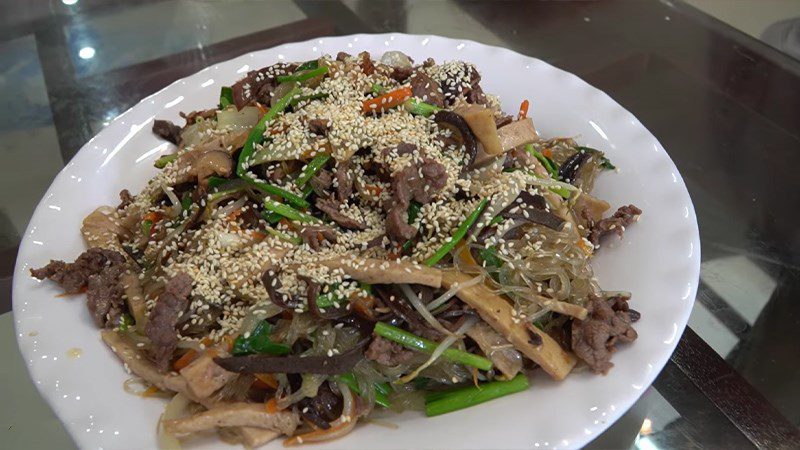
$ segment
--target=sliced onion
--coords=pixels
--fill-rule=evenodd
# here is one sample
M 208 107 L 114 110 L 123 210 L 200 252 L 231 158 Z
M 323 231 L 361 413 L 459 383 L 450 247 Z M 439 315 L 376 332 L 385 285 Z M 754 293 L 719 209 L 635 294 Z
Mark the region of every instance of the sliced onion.
M 172 188 L 163 184 L 162 183 L 161 187 L 163 191 L 166 195 L 172 204 L 171 209 L 172 207 L 172 219 L 179 217 L 182 212 L 182 206 L 180 201 L 177 196 L 174 192 Z
M 294 81 L 279 84 L 276 88 L 272 93 L 270 100 L 270 106 L 274 107 L 277 103 L 281 99 L 296 87 L 297 87 L 298 83 Z
M 408 284 L 399 284 L 399 286 L 412 305 L 423 318 L 429 324 L 436 330 L 446 335 L 451 335 L 453 334 L 441 324 L 422 303 L 422 302 L 417 295 Z
M 431 365 L 453 344 L 458 340 L 462 338 L 465 333 L 475 325 L 479 319 L 475 316 L 469 316 L 458 329 L 439 344 L 430 356 L 428 360 L 412 372 L 409 374 L 399 379 L 400 382 L 405 383 L 409 382 L 416 378 L 422 371 Z
M 159 420 L 157 437 L 159 450 L 180 450 L 181 446 L 180 441 L 173 435 L 165 430 L 163 424 L 164 420 L 171 420 L 183 418 L 189 415 L 188 407 L 191 403 L 190 400 L 181 394 L 176 394 L 166 406 L 164 411 Z
M 461 289 L 473 286 L 480 283 L 484 280 L 484 275 L 479 275 L 463 283 L 455 284 L 447 291 L 443 294 L 437 298 L 428 303 L 426 307 L 428 311 L 432 311 L 442 305 L 455 295 Z
M 228 128 L 239 131 L 249 129 L 256 125 L 259 119 L 260 112 L 259 108 L 252 106 L 247 106 L 237 111 L 234 107 L 217 112 L 217 121 L 216 130 L 222 130 Z
M 223 217 L 229 215 L 234 212 L 243 207 L 247 200 L 247 196 L 243 196 L 235 201 L 223 207 L 218 210 L 219 215 Z

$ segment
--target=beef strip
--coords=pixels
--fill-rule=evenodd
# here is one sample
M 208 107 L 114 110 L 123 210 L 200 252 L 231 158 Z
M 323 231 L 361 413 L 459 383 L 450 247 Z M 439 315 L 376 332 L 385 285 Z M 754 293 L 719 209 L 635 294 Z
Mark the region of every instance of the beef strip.
M 407 80 L 414 71 L 414 69 L 410 67 L 393 67 L 392 73 L 390 75 L 391 78 L 401 83 Z
M 133 202 L 134 198 L 127 189 L 123 189 L 119 194 L 120 199 L 120 203 L 117 207 L 118 210 L 123 210 Z
M 206 110 L 192 111 L 187 114 L 182 112 L 180 114 L 186 121 L 186 126 L 196 123 L 198 118 L 209 119 L 215 118 L 217 110 L 215 109 L 208 109 Z
M 350 53 L 343 52 L 341 51 L 337 53 L 336 60 L 342 62 L 343 62 L 352 55 L 348 54 Z
M 486 98 L 479 84 L 481 79 L 479 72 L 471 64 L 463 63 L 462 69 L 453 72 L 452 74 L 448 73 L 448 77 L 444 80 L 441 86 L 444 93 L 445 105 L 449 106 L 453 104 L 458 97 L 463 96 L 469 103 L 482 104 L 486 103 Z M 463 74 L 468 76 L 469 82 L 465 83 L 462 78 Z
M 598 246 L 603 237 L 612 233 L 616 233 L 620 237 L 622 237 L 624 230 L 638 219 L 642 212 L 639 208 L 633 205 L 621 206 L 611 217 L 609 217 L 601 220 L 591 226 L 589 234 L 587 238 L 593 245 Z
M 327 119 L 312 119 L 308 121 L 308 127 L 310 132 L 316 135 L 321 136 L 326 136 L 330 128 L 330 121 Z
M 340 212 L 339 209 L 341 202 L 332 198 L 318 197 L 314 205 L 321 211 L 328 215 L 331 219 L 342 227 L 348 229 L 353 229 L 362 230 L 366 229 L 366 225 L 363 223 L 347 216 Z
M 67 294 L 78 294 L 87 286 L 90 276 L 100 273 L 104 269 L 110 266 L 124 263 L 124 257 L 118 252 L 97 247 L 93 247 L 84 252 L 72 264 L 57 260 L 53 260 L 43 268 L 31 269 L 31 276 L 41 280 L 46 278 L 58 283 Z
M 353 191 L 352 163 L 348 160 L 337 162 L 335 169 L 335 174 L 337 185 L 337 195 L 340 202 L 344 202 L 349 198 Z
M 152 129 L 153 133 L 165 140 L 179 146 L 181 139 L 181 128 L 170 121 L 164 120 L 155 120 Z
M 300 230 L 300 234 L 304 242 L 310 246 L 314 250 L 320 250 L 323 241 L 336 242 L 337 238 L 337 234 L 334 229 L 326 225 L 306 225 Z
M 589 314 L 585 320 L 574 320 L 572 324 L 571 339 L 573 352 L 590 366 L 594 372 L 606 374 L 613 365 L 610 361 L 612 353 L 616 350 L 616 343 L 629 343 L 637 338 L 637 333 L 631 326 L 631 315 L 629 311 L 623 310 L 618 306 L 619 298 L 604 300 L 603 298 L 591 295 L 587 307 Z M 615 310 L 611 305 L 616 305 L 621 309 Z
M 180 273 L 167 283 L 164 291 L 159 296 L 155 305 L 149 315 L 144 334 L 152 341 L 153 349 L 150 355 L 155 363 L 163 370 L 167 370 L 173 353 L 179 340 L 177 334 L 176 325 L 183 311 L 188 307 L 193 279 L 185 273 Z
M 325 169 L 321 170 L 310 179 L 309 182 L 313 190 L 317 196 L 323 196 L 327 195 L 327 190 L 332 186 L 333 182 L 333 174 L 328 170 Z
M 366 75 L 370 75 L 375 72 L 375 68 L 374 64 L 371 59 L 370 53 L 365 51 L 358 54 L 360 61 L 359 65 L 362 71 Z
M 439 83 L 422 71 L 417 71 L 410 76 L 409 80 L 412 90 L 414 96 L 419 98 L 424 102 L 440 107 L 444 107 L 445 101 L 444 95 L 441 90 Z
M 413 357 L 414 353 L 397 343 L 390 341 L 379 336 L 376 336 L 369 345 L 364 354 L 367 359 L 374 361 L 382 365 L 389 366 L 395 366 L 399 364 L 408 362 Z
M 96 324 L 101 327 L 114 325 L 124 310 L 123 289 L 119 282 L 119 277 L 125 270 L 125 257 L 116 251 L 94 247 L 84 252 L 72 263 L 66 263 L 62 261 L 52 261 L 45 267 L 31 270 L 31 275 L 41 280 L 46 278 L 58 283 L 67 294 L 74 294 L 82 292 L 87 287 L 87 305 Z
M 254 101 L 258 101 L 264 104 L 270 104 L 270 95 L 278 85 L 277 76 L 281 75 L 290 74 L 296 69 L 297 65 L 293 64 L 279 63 L 257 70 L 248 72 L 246 76 L 234 84 L 232 87 L 234 102 L 237 108 L 240 109 Z
M 387 235 L 397 241 L 404 241 L 414 236 L 417 232 L 416 228 L 410 226 L 407 222 L 407 211 L 412 199 L 422 204 L 429 203 L 438 192 L 445 186 L 447 179 L 446 168 L 440 163 L 424 156 L 421 163 L 416 161 L 398 172 L 392 178 L 392 190 L 393 200 L 392 205 L 387 214 L 386 225 Z

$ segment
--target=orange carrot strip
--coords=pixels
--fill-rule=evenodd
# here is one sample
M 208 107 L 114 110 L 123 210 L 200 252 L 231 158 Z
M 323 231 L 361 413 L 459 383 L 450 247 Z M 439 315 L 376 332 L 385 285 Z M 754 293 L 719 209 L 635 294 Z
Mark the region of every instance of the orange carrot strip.
M 400 105 L 413 96 L 413 90 L 409 87 L 402 87 L 377 97 L 364 101 L 362 107 L 362 113 L 377 112 L 386 110 Z
M 524 119 L 527 117 L 529 106 L 529 101 L 526 99 L 521 103 L 518 116 L 518 120 Z
M 155 386 L 150 386 L 150 387 L 143 392 L 142 392 L 141 396 L 144 397 L 149 397 L 159 392 L 159 389 Z
M 277 402 L 274 397 L 271 397 L 265 404 L 265 408 L 268 413 L 273 414 L 277 413 L 279 410 L 278 405 L 277 407 Z
M 173 369 L 176 371 L 180 371 L 191 363 L 198 355 L 198 351 L 191 349 L 188 351 L 177 360 L 175 362 L 173 365 Z

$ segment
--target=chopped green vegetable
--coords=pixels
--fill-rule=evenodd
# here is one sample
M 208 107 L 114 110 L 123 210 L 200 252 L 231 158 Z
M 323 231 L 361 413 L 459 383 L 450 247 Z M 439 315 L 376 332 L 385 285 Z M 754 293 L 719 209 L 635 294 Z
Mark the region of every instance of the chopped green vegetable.
M 426 415 L 430 417 L 447 413 L 477 405 L 507 395 L 527 390 L 530 386 L 527 377 L 523 374 L 519 374 L 511 380 L 505 381 L 495 381 L 482 384 L 478 386 L 471 386 L 445 391 L 432 392 L 426 396 Z
M 606 156 L 602 156 L 601 159 L 601 166 L 603 169 L 610 170 L 614 170 L 617 168 L 616 167 Z
M 274 119 L 280 113 L 285 110 L 291 100 L 300 93 L 300 88 L 294 88 L 276 103 L 277 104 L 265 114 L 261 118 L 251 131 L 240 153 L 237 164 L 236 171 L 237 176 L 245 178 L 247 173 L 247 168 L 249 167 L 250 159 L 255 150 L 255 145 L 263 142 L 267 123 Z
M 171 154 L 167 155 L 164 155 L 160 157 L 155 161 L 154 166 L 157 168 L 162 169 L 166 167 L 167 165 L 176 160 L 178 155 L 176 154 Z
M 420 101 L 414 98 L 411 98 L 404 103 L 404 108 L 410 113 L 416 115 L 421 115 L 427 117 L 442 109 L 437 106 Z
M 271 199 L 265 199 L 264 205 L 268 210 L 281 215 L 286 218 L 293 221 L 305 223 L 321 223 L 321 220 L 295 209 L 290 206 L 277 202 Z
M 267 222 L 271 224 L 275 224 L 279 222 L 283 217 L 283 216 L 277 213 L 272 212 L 268 211 L 262 211 L 261 214 L 262 218 L 264 218 Z
M 386 408 L 390 407 L 391 403 L 388 397 L 391 388 L 389 387 L 388 383 L 379 383 L 374 385 L 375 393 L 375 403 Z M 351 373 L 347 373 L 342 375 L 337 376 L 337 379 L 345 383 L 348 387 L 359 395 L 362 395 L 362 393 L 355 375 Z
M 412 224 L 418 216 L 421 209 L 421 204 L 417 202 L 412 200 L 410 203 L 408 210 L 408 224 Z M 413 244 L 413 239 L 409 239 L 403 244 L 402 249 L 403 252 L 407 252 Z
M 293 244 L 298 245 L 302 244 L 302 239 L 298 236 L 293 236 L 270 227 L 266 227 L 265 230 L 268 234 L 272 235 L 282 240 Z M 283 216 L 278 215 L 279 218 Z
M 231 87 L 225 86 L 221 88 L 219 104 L 219 109 L 224 109 L 229 106 L 234 104 L 233 92 Z
M 326 308 L 336 307 L 336 303 L 341 303 L 347 301 L 347 299 L 342 298 L 335 293 L 339 286 L 339 283 L 335 283 L 329 286 L 328 292 L 322 293 L 317 297 L 316 302 L 317 307 L 321 309 L 328 309 Z
M 331 159 L 331 155 L 322 153 L 315 156 L 303 169 L 301 173 L 295 181 L 295 185 L 299 188 L 303 188 L 305 184 L 309 182 L 314 175 Z
M 502 216 L 495 216 L 489 223 L 487 226 L 492 226 L 497 225 L 501 223 L 505 220 Z
M 602 151 L 590 147 L 584 146 L 577 146 L 575 150 L 582 151 L 592 153 L 600 155 L 601 161 L 600 165 L 603 169 L 608 170 L 615 170 L 616 166 L 606 157 Z
M 385 92 L 387 90 L 379 83 L 373 83 L 371 87 L 371 92 L 374 94 L 379 95 Z
M 504 262 L 497 255 L 497 251 L 494 246 L 490 246 L 479 250 L 478 253 L 481 259 L 486 262 L 486 266 L 489 266 L 498 268 L 502 266 Z
M 134 325 L 134 319 L 130 315 L 126 313 L 122 313 L 119 318 L 118 327 L 119 331 L 127 331 L 130 327 Z
M 225 178 L 214 176 L 210 176 L 207 181 L 208 187 L 209 189 L 213 189 L 217 188 L 230 181 L 231 180 L 229 180 Z
M 439 344 L 413 334 L 404 330 L 382 322 L 377 322 L 374 329 L 375 334 L 402 345 L 407 348 L 429 354 L 433 353 Z M 452 348 L 449 348 L 442 353 L 442 357 L 451 361 L 477 368 L 481 370 L 490 370 L 493 366 L 491 361 L 484 357 Z
M 241 335 L 236 338 L 233 345 L 232 354 L 236 356 L 241 356 L 251 354 L 287 355 L 290 351 L 290 347 L 279 343 L 274 342 L 269 338 L 272 331 L 272 325 L 265 320 L 258 324 L 252 332 Z
M 302 197 L 287 190 L 267 183 L 254 180 L 248 176 L 241 178 L 256 188 L 268 194 L 280 197 L 284 199 L 292 206 L 296 208 L 308 208 L 311 204 Z
M 452 250 L 466 235 L 471 226 L 475 223 L 478 218 L 483 212 L 488 204 L 488 199 L 482 199 L 478 206 L 457 229 L 453 234 L 450 239 L 429 258 L 424 262 L 428 266 L 433 266 Z
M 317 69 L 319 66 L 319 61 L 320 60 L 316 59 L 314 60 L 310 60 L 305 62 L 296 69 L 296 73 L 301 71 Z
M 143 236 L 148 237 L 150 236 L 153 224 L 154 223 L 150 220 L 143 220 L 141 224 L 141 231 Z
M 534 148 L 532 144 L 526 144 L 525 149 L 528 153 L 537 158 L 553 179 L 558 180 L 559 178 L 557 165 L 549 158 L 545 156 Z
M 291 75 L 282 75 L 277 77 L 277 81 L 280 83 L 292 82 L 293 81 L 297 82 L 301 82 L 320 75 L 323 75 L 328 72 L 328 66 L 321 66 L 314 69 L 298 71 Z
M 191 196 L 188 192 L 183 194 L 181 201 L 182 210 L 187 212 L 190 208 L 192 204 L 192 198 Z

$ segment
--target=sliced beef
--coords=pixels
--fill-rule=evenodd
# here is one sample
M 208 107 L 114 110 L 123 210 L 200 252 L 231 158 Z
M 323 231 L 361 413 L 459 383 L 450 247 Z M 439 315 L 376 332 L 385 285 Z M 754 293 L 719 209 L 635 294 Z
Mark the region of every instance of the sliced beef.
M 376 336 L 366 350 L 364 354 L 366 358 L 375 361 L 380 364 L 387 366 L 395 366 L 399 364 L 408 362 L 413 356 L 413 352 L 404 348 L 400 344 L 390 341 L 379 336 Z
M 318 197 L 314 205 L 321 211 L 328 215 L 331 219 L 342 227 L 348 229 L 353 229 L 362 230 L 366 229 L 366 225 L 363 223 L 347 216 L 340 212 L 339 207 L 342 203 L 337 200 L 332 198 Z
M 595 296 L 590 296 L 588 307 L 589 314 L 585 320 L 574 320 L 572 324 L 571 339 L 572 349 L 575 354 L 589 365 L 594 372 L 606 374 L 613 365 L 610 361 L 612 353 L 616 350 L 616 343 L 629 343 L 637 338 L 637 333 L 631 326 L 631 313 L 626 310 L 619 309 L 618 298 L 608 300 Z M 611 305 L 617 305 L 619 310 L 615 310 Z
M 327 190 L 332 186 L 333 182 L 333 174 L 328 170 L 325 169 L 321 170 L 309 180 L 309 182 L 314 192 L 319 196 L 324 196 L 327 194 Z
M 270 95 L 278 85 L 277 76 L 292 73 L 298 65 L 292 64 L 279 63 L 257 70 L 248 72 L 246 76 L 234 84 L 232 87 L 234 102 L 237 108 L 240 109 L 254 101 L 257 101 L 263 104 L 270 104 Z
M 344 202 L 349 198 L 353 191 L 353 186 L 352 163 L 348 160 L 337 162 L 335 169 L 335 174 L 337 186 L 337 195 L 340 202 Z
M 170 121 L 164 120 L 155 120 L 152 129 L 153 133 L 165 140 L 179 146 L 181 139 L 181 128 Z
M 637 207 L 633 205 L 621 206 L 611 217 L 603 219 L 592 225 L 589 234 L 587 238 L 593 245 L 598 246 L 603 237 L 615 232 L 618 236 L 622 237 L 625 229 L 637 220 L 642 211 Z
M 336 242 L 337 235 L 335 230 L 326 225 L 306 225 L 300 230 L 300 234 L 304 242 L 309 245 L 312 249 L 317 250 L 321 249 L 322 242 L 327 241 L 332 242 Z
M 72 263 L 67 263 L 63 261 L 53 260 L 45 267 L 38 269 L 31 269 L 31 275 L 36 278 L 42 280 L 46 278 L 58 283 L 67 294 L 76 294 L 82 292 L 87 285 L 90 277 L 113 265 L 123 264 L 125 260 L 121 254 L 115 251 L 94 247 L 84 252 Z
M 359 65 L 362 71 L 366 75 L 370 75 L 375 72 L 375 68 L 374 64 L 371 59 L 370 53 L 365 51 L 358 54 L 360 60 Z
M 117 207 L 118 210 L 123 210 L 133 202 L 134 198 L 126 188 L 119 193 L 120 203 Z
M 388 236 L 396 241 L 404 241 L 414 236 L 417 230 L 407 223 L 407 211 L 412 199 L 422 204 L 426 204 L 433 200 L 433 196 L 445 186 L 447 179 L 446 169 L 442 164 L 432 159 L 423 157 L 421 162 L 415 162 L 396 173 L 392 178 L 392 205 L 387 214 L 386 227 Z
M 482 104 L 486 102 L 485 96 L 479 84 L 481 79 L 480 75 L 476 68 L 471 64 L 467 63 L 461 63 L 461 67 L 456 70 L 448 71 L 446 77 L 441 85 L 444 95 L 445 105 L 452 105 L 458 97 L 462 96 L 470 103 Z
M 410 239 L 415 236 L 418 230 L 414 227 L 408 224 L 408 216 L 407 209 L 392 207 L 387 214 L 385 222 L 386 230 L 386 234 L 397 241 L 404 241 Z
M 417 71 L 410 76 L 409 80 L 412 90 L 414 96 L 420 99 L 424 102 L 440 107 L 444 107 L 445 103 L 445 97 L 440 87 L 439 83 L 422 71 Z
M 94 247 L 84 252 L 72 263 L 66 263 L 62 261 L 52 261 L 45 267 L 31 270 L 31 275 L 41 280 L 47 278 L 57 283 L 69 294 L 81 293 L 86 287 L 87 297 L 87 305 L 96 324 L 100 327 L 114 325 L 124 311 L 123 289 L 119 280 L 121 274 L 126 270 L 125 259 L 123 255 L 115 251 Z
M 124 289 L 120 281 L 120 277 L 126 269 L 124 264 L 114 264 L 105 268 L 98 273 L 89 277 L 87 293 L 87 306 L 97 326 L 102 327 L 112 327 L 119 323 L 119 318 L 125 310 Z
M 401 83 L 408 79 L 414 71 L 414 69 L 410 67 L 393 67 L 392 73 L 390 75 L 391 78 Z
M 151 341 L 153 348 L 151 355 L 154 362 L 163 370 L 167 370 L 173 353 L 179 340 L 176 328 L 179 319 L 184 310 L 188 307 L 192 284 L 192 278 L 184 273 L 180 273 L 167 283 L 164 291 L 159 296 L 153 309 L 150 313 L 145 328 L 145 334 Z
M 350 53 L 343 52 L 341 51 L 337 53 L 336 60 L 342 62 L 343 62 L 352 55 L 348 54 Z
M 330 128 L 330 121 L 327 119 L 311 119 L 308 123 L 308 127 L 310 132 L 316 135 L 321 136 L 326 136 Z

